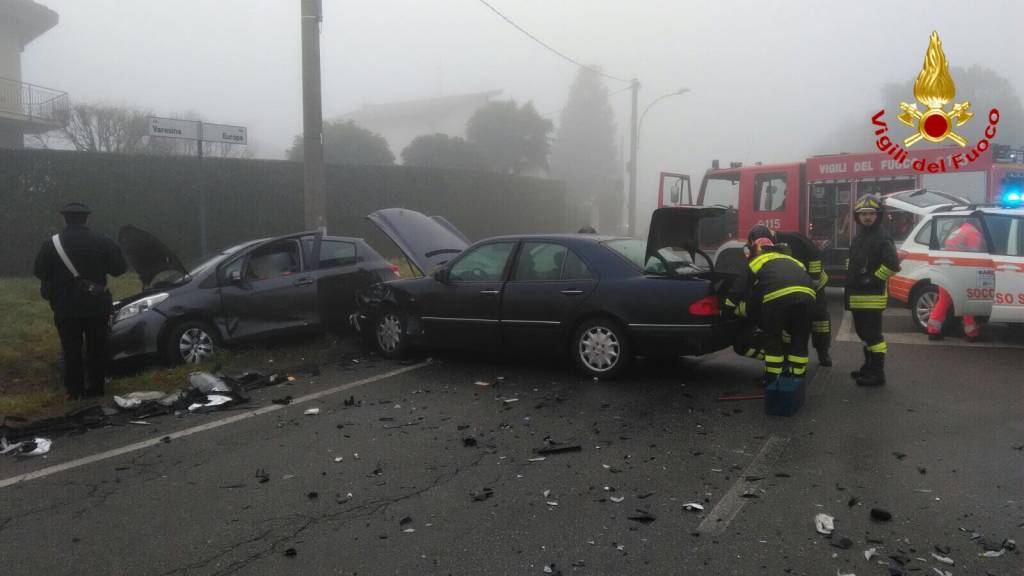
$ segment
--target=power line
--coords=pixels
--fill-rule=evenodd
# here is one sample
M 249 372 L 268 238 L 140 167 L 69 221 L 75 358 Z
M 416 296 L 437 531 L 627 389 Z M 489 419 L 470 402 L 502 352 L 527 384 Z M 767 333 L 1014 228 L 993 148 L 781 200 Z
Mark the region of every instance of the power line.
M 553 53 L 565 60 L 581 68 L 588 70 L 606 78 L 617 81 L 629 83 L 629 80 L 607 74 L 598 69 L 585 65 L 561 52 L 526 30 L 494 7 L 485 0 L 478 0 L 484 5 L 508 23 L 533 40 Z

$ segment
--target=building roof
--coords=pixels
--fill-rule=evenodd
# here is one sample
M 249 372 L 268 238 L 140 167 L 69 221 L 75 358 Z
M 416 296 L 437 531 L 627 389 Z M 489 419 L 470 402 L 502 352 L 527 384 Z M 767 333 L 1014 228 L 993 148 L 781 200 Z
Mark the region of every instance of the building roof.
M 501 90 L 490 90 L 490 91 L 433 98 L 381 104 L 367 104 L 359 109 L 341 116 L 341 120 L 352 120 L 358 122 L 371 122 L 375 120 L 390 120 L 406 118 L 431 117 L 443 116 L 458 110 L 469 108 L 473 111 L 488 101 L 494 96 L 501 93 Z
M 0 20 L 5 20 L 14 23 L 13 29 L 21 34 L 20 40 L 23 47 L 58 23 L 59 18 L 56 12 L 32 0 L 0 0 Z

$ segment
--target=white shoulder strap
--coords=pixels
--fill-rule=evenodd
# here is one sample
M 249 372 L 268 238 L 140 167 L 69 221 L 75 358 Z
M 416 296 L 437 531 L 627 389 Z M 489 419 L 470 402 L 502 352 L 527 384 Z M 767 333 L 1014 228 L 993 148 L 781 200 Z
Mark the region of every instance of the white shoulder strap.
M 75 278 L 79 277 L 77 270 L 74 266 L 63 248 L 58 234 L 52 235 L 52 241 L 57 252 L 63 262 L 67 268 Z

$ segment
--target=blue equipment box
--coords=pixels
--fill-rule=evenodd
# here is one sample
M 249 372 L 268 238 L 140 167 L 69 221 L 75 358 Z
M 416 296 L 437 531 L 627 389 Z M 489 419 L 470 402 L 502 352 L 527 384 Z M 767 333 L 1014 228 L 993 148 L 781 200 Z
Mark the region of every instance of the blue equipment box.
M 798 412 L 805 402 L 805 392 L 804 379 L 787 375 L 781 377 L 766 387 L 765 392 L 765 414 L 779 416 L 791 416 Z

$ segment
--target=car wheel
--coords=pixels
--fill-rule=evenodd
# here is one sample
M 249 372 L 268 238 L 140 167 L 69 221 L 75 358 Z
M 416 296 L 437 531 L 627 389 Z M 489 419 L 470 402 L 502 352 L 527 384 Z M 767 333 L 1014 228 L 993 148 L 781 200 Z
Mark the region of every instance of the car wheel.
M 375 344 L 378 351 L 383 357 L 395 359 L 404 357 L 408 350 L 407 336 L 405 332 L 406 323 L 403 316 L 394 311 L 384 310 L 375 322 L 373 331 Z
M 186 321 L 174 326 L 168 335 L 165 345 L 164 355 L 166 360 L 172 364 L 197 364 L 212 359 L 219 347 L 219 336 L 215 329 L 207 323 L 202 321 Z
M 911 314 L 914 325 L 922 332 L 927 332 L 927 325 L 932 311 L 938 299 L 938 288 L 934 285 L 928 284 L 915 291 L 910 303 Z
M 622 373 L 632 359 L 632 351 L 624 330 L 617 322 L 607 318 L 599 318 L 585 321 L 576 331 L 572 343 L 572 352 L 577 366 L 589 376 L 603 378 L 613 378 Z

